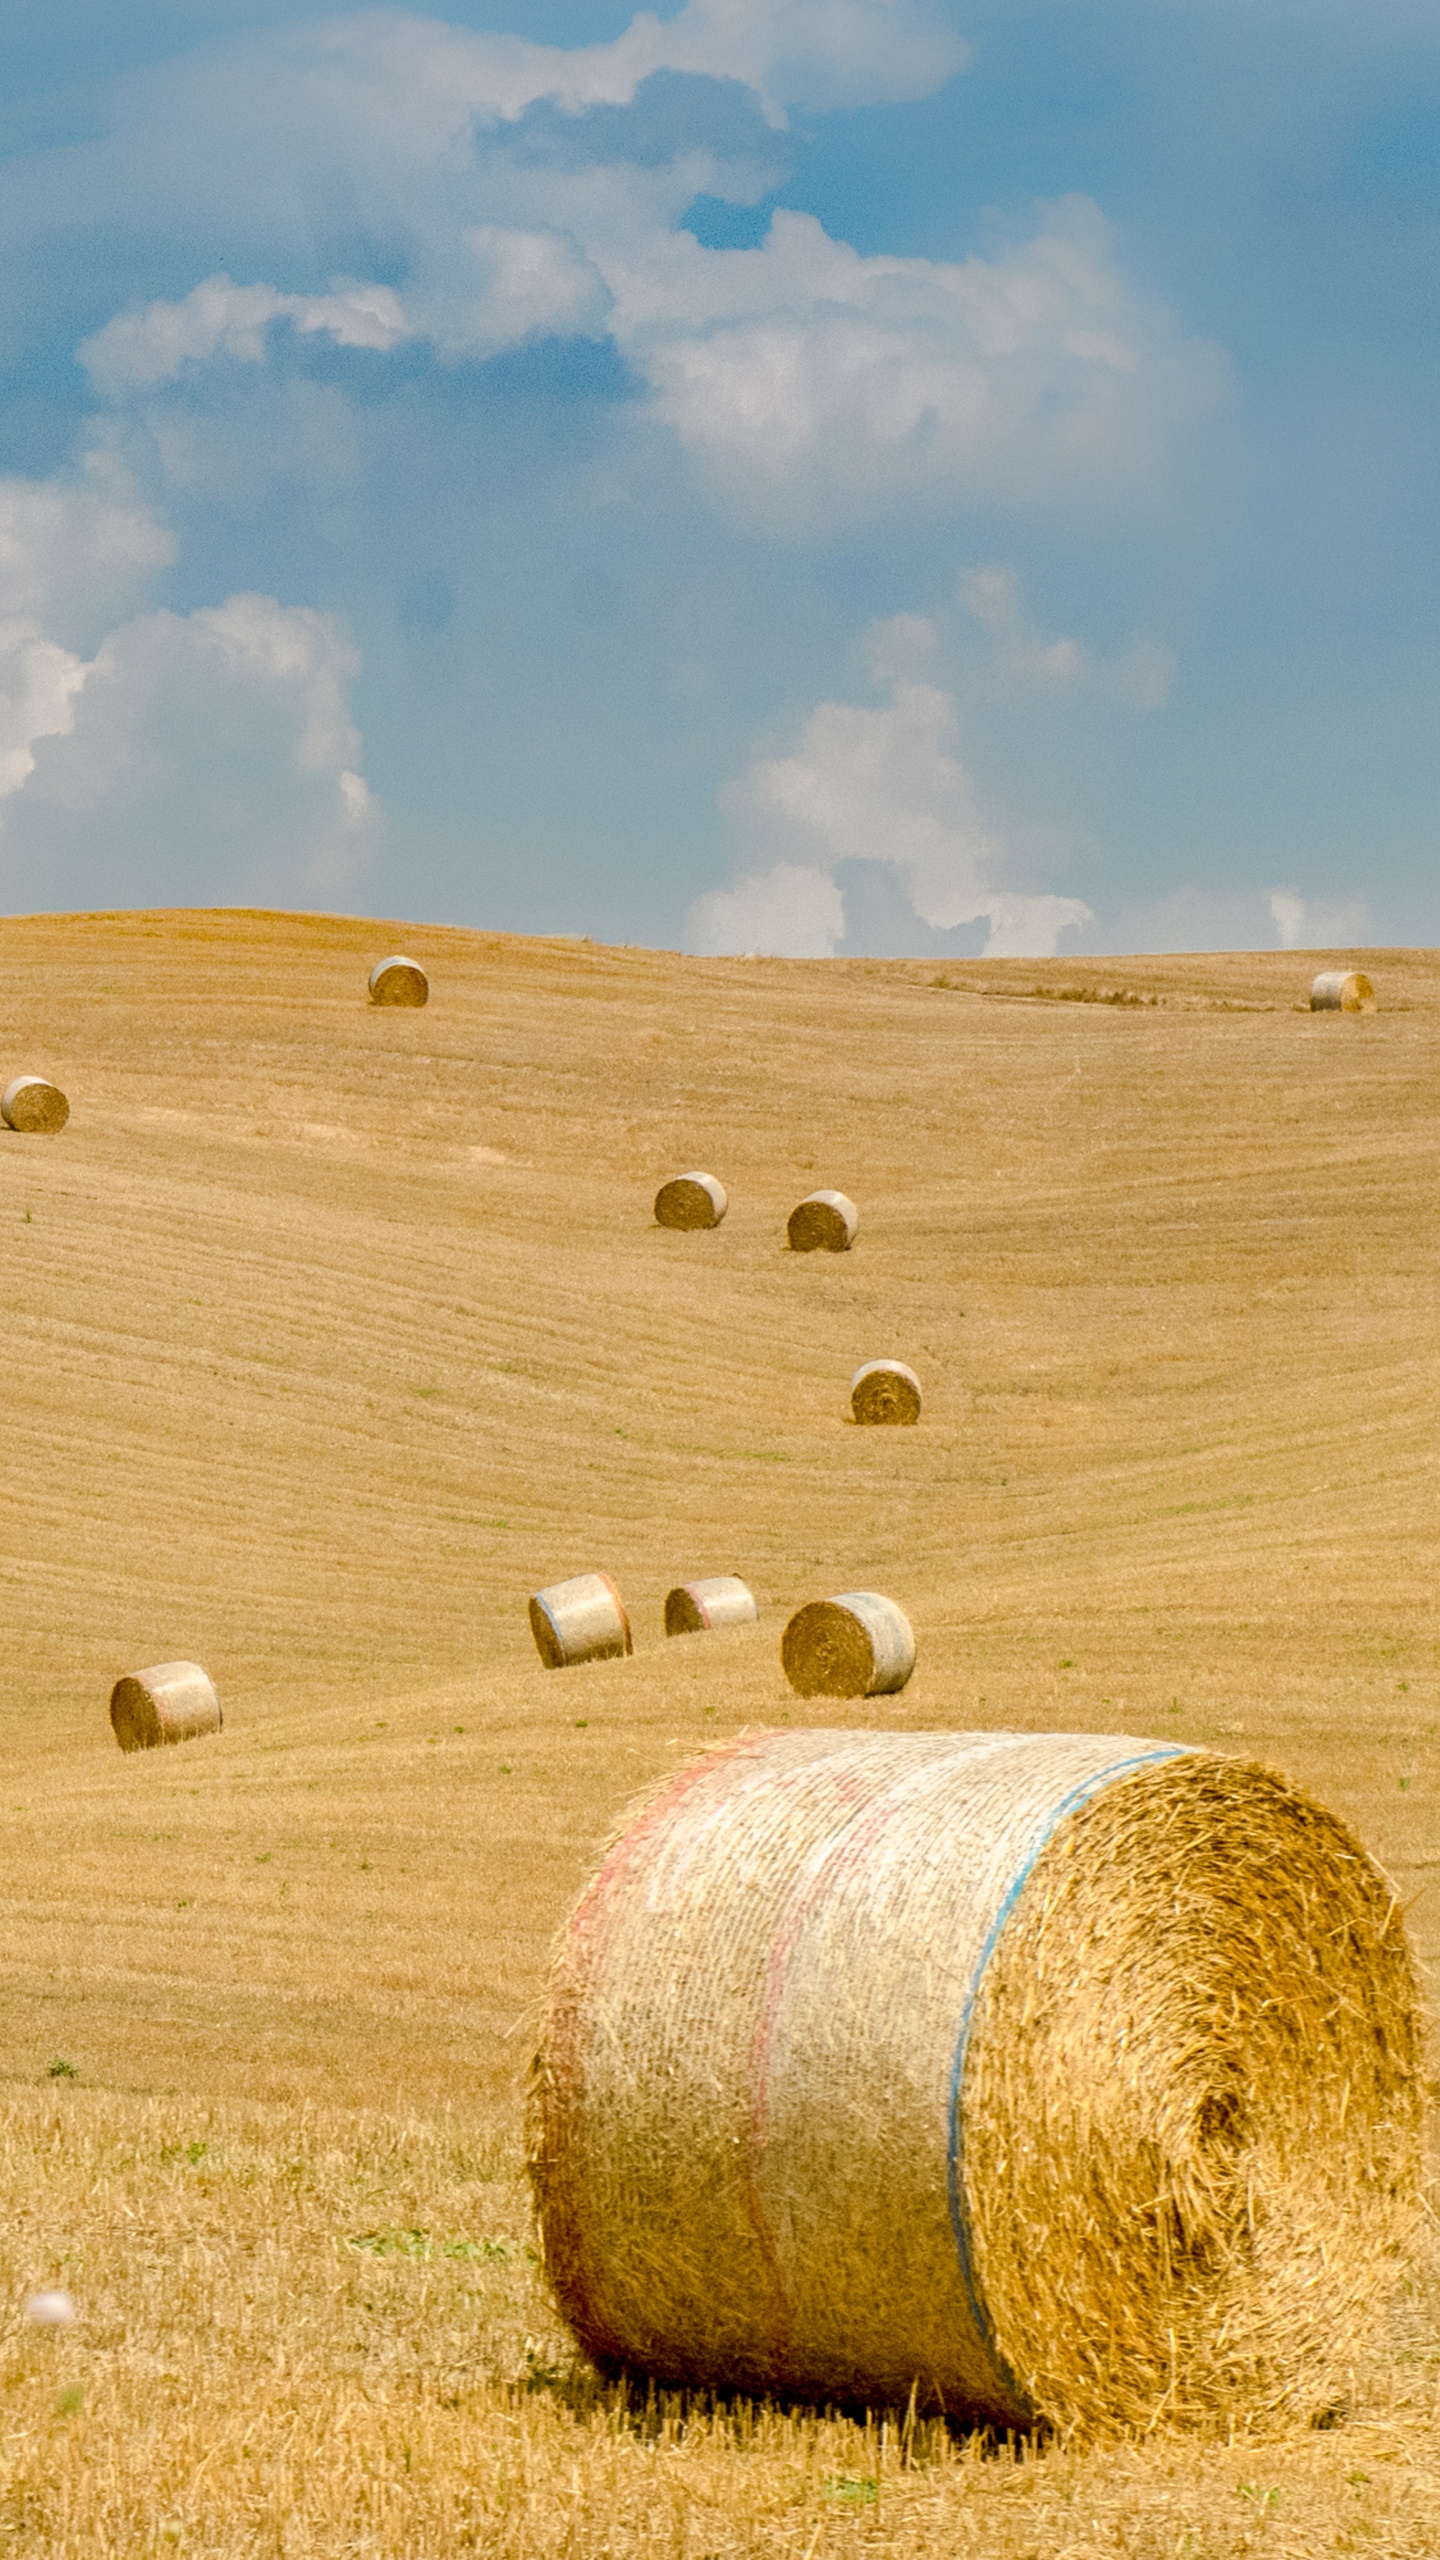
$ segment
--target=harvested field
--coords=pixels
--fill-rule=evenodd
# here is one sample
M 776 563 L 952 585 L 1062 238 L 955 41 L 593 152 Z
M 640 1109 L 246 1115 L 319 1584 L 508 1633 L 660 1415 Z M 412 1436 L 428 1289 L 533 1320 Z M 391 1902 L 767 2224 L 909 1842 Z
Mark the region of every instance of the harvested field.
M 1332 2430 L 1298 2437 L 1008 2451 L 887 2422 L 627 2403 L 578 2372 L 538 2286 L 519 2179 L 521 2084 L 551 1936 L 622 1803 L 701 1746 L 746 1724 L 1025 1728 L 1175 1736 L 1273 1760 L 1354 1826 L 1400 1885 L 1421 1963 L 1440 1956 L 1440 1650 L 1435 1615 L 1440 1384 L 1440 959 L 1362 954 L 1380 1009 L 1357 1020 L 1307 1009 L 1321 955 L 951 965 L 710 961 L 366 921 L 198 914 L 0 922 L 0 988 L 14 1056 L 40 1060 L 72 1104 L 60 1145 L 0 1134 L 0 1261 L 7 1303 L 6 1464 L 0 1484 L 4 2040 L 0 2529 L 14 2551 L 239 2554 L 891 2555 L 1228 2560 L 1231 2553 L 1429 2555 L 1440 2505 L 1440 2299 L 1422 2263 Z M 859 1586 L 892 1593 L 915 1625 L 919 1668 L 899 1696 L 807 1708 L 782 1677 L 779 1630 L 801 1602 Z M 226 1707 L 203 1751 L 116 1752 L 107 1713 L 117 1663 L 204 1662 Z M 535 1657 L 525 1599 L 601 1558 L 627 1597 L 637 1653 L 552 1678 Z M 902 1341 L 926 1382 L 922 1430 L 856 1431 L 843 1386 L 876 1345 Z M 745 1576 L 761 1623 L 667 1644 L 663 1596 L 707 1559 Z M 703 1246 L 653 1225 L 654 1191 L 675 1164 L 723 1163 L 731 1209 Z M 833 1184 L 864 1205 L 850 1254 L 787 1252 L 793 1202 Z M 425 1011 L 366 1004 L 370 957 L 398 944 L 430 972 Z M 47 2283 L 75 2293 L 75 2330 L 24 2334 L 21 2299 Z

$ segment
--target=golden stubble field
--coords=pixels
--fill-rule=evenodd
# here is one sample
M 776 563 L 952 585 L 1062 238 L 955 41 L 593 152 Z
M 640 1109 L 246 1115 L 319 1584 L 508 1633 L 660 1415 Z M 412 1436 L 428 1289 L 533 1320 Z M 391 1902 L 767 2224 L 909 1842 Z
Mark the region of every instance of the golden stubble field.
M 1346 2422 L 1298 2441 L 1000 2448 L 900 2422 L 628 2400 L 577 2369 L 539 2287 L 518 2162 L 521 2089 L 550 1937 L 617 1811 L 669 1767 L 742 1724 L 812 1720 L 780 1678 L 779 1629 L 799 1601 L 859 1583 L 891 1592 L 914 1618 L 921 1662 L 907 1691 L 829 1721 L 1172 1733 L 1273 1759 L 1352 1821 L 1398 1882 L 1422 1962 L 1440 1956 L 1440 1653 L 1436 1621 L 1440 1347 L 1440 956 L 1376 952 L 1374 1018 L 1309 1015 L 1309 955 L 989 964 L 728 962 L 353 920 L 209 913 L 0 921 L 0 1071 L 52 1073 L 73 1104 L 60 1139 L 0 1136 L 3 2019 L 0 2548 L 50 2553 L 730 2555 L 1136 2555 L 1136 2560 L 1440 2550 L 1440 2287 L 1424 2254 L 1376 2351 L 1359 2350 Z M 112 1744 L 105 1703 L 118 1672 L 178 1654 L 208 1665 L 227 1709 L 220 1738 L 128 1760 Z M 634 1660 L 547 1675 L 525 1624 L 530 1589 L 595 1565 L 617 1575 L 637 1626 Z M 673 1580 L 738 1570 L 762 1601 L 758 1628 L 666 1645 L 659 1610 Z M 915 1431 L 859 1431 L 846 1420 L 852 1369 L 890 1352 L 920 1371 L 927 1410 Z M 732 1208 L 715 1234 L 673 1235 L 650 1223 L 657 1182 L 694 1164 L 721 1174 Z M 857 1199 L 862 1229 L 849 1257 L 786 1253 L 787 1209 L 822 1183 Z M 401 947 L 432 973 L 426 1012 L 371 1011 L 365 970 Z M 23 2295 L 46 2282 L 72 2290 L 82 2318 L 59 2335 L 23 2326 Z

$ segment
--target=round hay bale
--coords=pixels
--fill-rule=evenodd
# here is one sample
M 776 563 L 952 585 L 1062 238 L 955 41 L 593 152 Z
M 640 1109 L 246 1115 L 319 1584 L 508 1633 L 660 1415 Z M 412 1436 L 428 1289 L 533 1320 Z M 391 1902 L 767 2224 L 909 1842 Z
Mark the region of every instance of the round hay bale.
M 12 1131 L 30 1134 L 56 1134 L 65 1128 L 69 1115 L 68 1099 L 58 1087 L 44 1078 L 33 1075 L 22 1075 L 13 1079 L 0 1094 L 0 1116 Z
M 918 1378 L 906 1364 L 897 1360 L 883 1359 L 863 1363 L 851 1381 L 852 1416 L 857 1423 L 884 1425 L 914 1425 L 920 1417 L 922 1400 Z
M 423 1007 L 428 1001 L 428 977 L 420 966 L 404 956 L 396 955 L 376 963 L 370 972 L 368 983 L 371 1002 L 377 1006 Z
M 533 2085 L 528 2150 L 549 2278 L 562 2313 L 594 2360 L 675 2385 L 942 2410 L 1009 2428 L 1303 2421 L 1333 2406 L 1413 2221 L 1422 2156 L 1420 2005 L 1394 1892 L 1344 1826 L 1266 1769 L 1159 1741 L 1022 1733 L 866 1734 L 814 1731 L 747 1734 L 671 1778 L 614 1845 L 561 1939 Z
M 675 1229 L 694 1230 L 717 1227 L 726 1214 L 728 1199 L 723 1185 L 714 1176 L 701 1172 L 690 1172 L 663 1183 L 655 1198 L 653 1215 L 660 1226 Z
M 852 1244 L 858 1227 L 858 1211 L 846 1195 L 832 1190 L 821 1190 L 807 1196 L 791 1213 L 788 1222 L 788 1240 L 791 1251 L 808 1252 L 820 1249 L 836 1252 L 847 1251 Z
M 616 1585 L 606 1573 L 590 1573 L 571 1578 L 534 1593 L 529 1602 L 530 1623 L 540 1657 L 548 1669 L 633 1653 L 631 1626 Z
M 783 1632 L 781 1649 L 782 1665 L 792 1687 L 802 1696 L 860 1697 L 895 1693 L 906 1685 L 915 1667 L 915 1640 L 909 1621 L 895 1603 L 877 1594 L 857 1591 L 805 1605 L 793 1615 Z
M 738 1623 L 753 1622 L 758 1619 L 758 1608 L 751 1591 L 739 1577 L 722 1574 L 670 1589 L 664 1604 L 665 1635 L 672 1637 Z
M 214 1686 L 203 1668 L 191 1661 L 167 1662 L 121 1678 L 115 1685 L 110 1698 L 110 1719 L 120 1748 L 130 1752 L 167 1745 L 221 1730 L 224 1718 Z
M 1348 1013 L 1374 1012 L 1377 1008 L 1372 982 L 1363 972 L 1328 971 L 1321 973 L 1313 980 L 1310 993 L 1310 1010 L 1341 1010 Z

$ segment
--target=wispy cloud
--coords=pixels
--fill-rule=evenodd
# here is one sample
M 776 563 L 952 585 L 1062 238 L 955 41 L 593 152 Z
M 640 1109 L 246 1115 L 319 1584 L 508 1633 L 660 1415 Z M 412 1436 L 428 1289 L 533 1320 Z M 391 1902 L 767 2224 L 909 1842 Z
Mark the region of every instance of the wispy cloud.
M 1330 949 L 1363 943 L 1368 929 L 1367 901 L 1361 896 L 1338 900 L 1307 897 L 1291 888 L 1277 888 L 1264 895 L 1280 946 L 1286 949 Z
M 1076 637 L 1043 633 L 1027 611 L 1020 579 L 1013 567 L 993 565 L 962 571 L 957 591 L 963 608 L 991 637 L 995 663 L 1003 673 L 1055 692 L 1093 690 L 1141 711 L 1159 710 L 1169 698 L 1178 668 L 1174 649 L 1145 634 L 1117 654 L 1106 656 Z

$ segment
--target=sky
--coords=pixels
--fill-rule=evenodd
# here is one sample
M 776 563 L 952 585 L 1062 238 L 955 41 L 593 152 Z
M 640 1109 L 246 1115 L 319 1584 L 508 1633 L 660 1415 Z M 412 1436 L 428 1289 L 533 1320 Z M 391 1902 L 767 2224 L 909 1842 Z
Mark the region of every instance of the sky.
M 0 911 L 209 904 L 331 909 L 712 952 L 977 956 L 1440 942 L 1440 327 L 1440 0 L 712 0 L 638 14 L 598 0 L 452 0 L 447 14 L 200 0 L 4 0 L 0 66 Z

